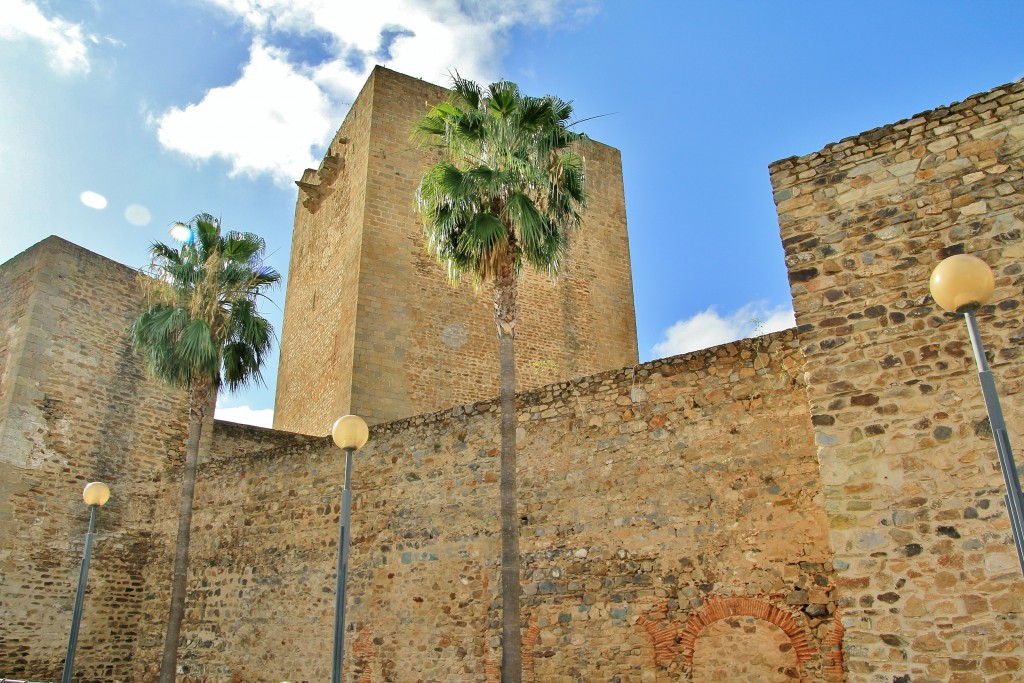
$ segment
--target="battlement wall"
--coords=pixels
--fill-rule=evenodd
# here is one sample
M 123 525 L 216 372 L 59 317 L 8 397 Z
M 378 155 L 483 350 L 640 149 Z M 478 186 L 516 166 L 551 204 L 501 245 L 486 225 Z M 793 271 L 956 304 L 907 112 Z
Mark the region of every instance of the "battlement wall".
M 842 141 L 811 154 L 774 163 L 771 172 L 801 344 L 838 582 L 844 591 L 843 610 L 850 680 L 1016 680 L 1024 655 L 1024 588 L 1002 500 L 1003 486 L 963 318 L 942 312 L 927 290 L 931 270 L 946 256 L 957 253 L 977 254 L 993 267 L 998 287 L 991 303 L 979 312 L 979 321 L 1007 418 L 1011 441 L 1020 447 L 1023 428 L 1021 287 L 1024 281 L 1024 82 L 1017 82 Z
M 544 387 L 519 395 L 519 424 L 526 680 L 544 681 L 567 672 L 671 681 L 696 667 L 710 676 L 724 660 L 736 661 L 735 647 L 749 654 L 750 674 L 777 675 L 776 668 L 802 669 L 824 680 L 829 636 L 835 637 L 837 600 L 805 397 L 800 387 L 800 352 L 792 331 Z M 349 664 L 358 680 L 496 680 L 499 597 L 498 457 L 499 426 L 497 401 L 487 401 L 372 427 L 369 444 L 355 456 L 352 552 L 349 579 Z M 191 586 L 181 661 L 193 675 L 214 680 L 324 680 L 328 675 L 343 454 L 330 441 L 232 425 L 254 445 L 248 454 L 208 458 L 200 474 L 194 525 Z M 719 623 L 711 613 L 716 605 L 735 617 Z

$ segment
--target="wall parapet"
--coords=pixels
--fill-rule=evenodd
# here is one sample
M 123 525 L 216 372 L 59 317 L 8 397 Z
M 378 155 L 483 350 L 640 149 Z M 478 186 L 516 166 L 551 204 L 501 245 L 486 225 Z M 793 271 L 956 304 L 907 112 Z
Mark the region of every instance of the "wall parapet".
M 847 137 L 826 145 L 820 150 L 801 155 L 795 155 L 769 163 L 770 175 L 782 177 L 796 167 L 817 168 L 826 173 L 834 169 L 827 163 L 849 160 L 863 154 L 870 156 L 887 147 L 927 130 L 961 121 L 966 116 L 992 111 L 1017 101 L 1019 93 L 1024 89 L 1024 80 L 1017 80 L 994 88 L 988 91 L 972 95 L 962 100 L 921 112 L 907 118 Z
M 816 647 L 841 596 L 834 584 L 809 432 L 806 401 L 800 391 L 800 351 L 794 330 L 549 385 L 518 394 L 524 626 L 528 628 L 524 657 L 536 681 L 590 661 L 583 669 L 670 680 L 686 670 L 678 648 L 664 640 L 712 595 L 777 594 L 805 621 Z M 498 660 L 498 408 L 493 400 L 372 426 L 370 441 L 354 458 L 350 620 L 364 649 L 357 675 L 366 680 L 385 680 L 395 670 L 429 680 L 444 680 L 470 670 L 486 677 Z M 249 429 L 244 436 L 250 452 L 213 459 L 202 465 L 196 500 L 195 526 L 219 533 L 193 536 L 195 577 L 186 620 L 189 631 L 212 634 L 180 655 L 193 676 L 225 676 L 248 665 L 237 658 L 260 640 L 264 623 L 289 623 L 290 648 L 266 662 L 267 672 L 291 681 L 322 678 L 332 605 L 333 570 L 343 460 L 330 440 Z M 729 633 L 702 641 L 710 649 L 744 637 L 754 653 L 778 647 L 770 633 L 746 634 L 730 627 Z M 785 525 L 793 534 L 780 538 L 769 531 L 772 523 Z M 307 618 L 294 621 L 294 604 L 304 604 Z M 438 655 L 425 661 L 420 647 L 432 648 Z M 216 615 L 234 614 L 230 630 Z M 586 651 L 607 653 L 597 659 L 583 655 Z
M 1002 485 L 967 336 L 960 319 L 939 309 L 928 292 L 929 273 L 944 257 L 957 253 L 977 254 L 994 268 L 997 287 L 991 303 L 979 311 L 980 324 L 1014 442 L 1024 435 L 1021 296 L 1024 273 L 1024 81 L 1020 81 L 770 166 L 797 323 L 838 584 L 843 589 L 842 620 L 829 638 L 843 637 L 847 647 L 835 653 L 829 672 L 845 667 L 851 681 L 904 680 L 950 680 L 963 671 L 995 681 L 1021 671 L 1024 653 L 1018 637 L 1024 632 L 1024 590 L 1001 498 Z M 994 610 L 1000 614 L 1000 632 L 988 628 Z

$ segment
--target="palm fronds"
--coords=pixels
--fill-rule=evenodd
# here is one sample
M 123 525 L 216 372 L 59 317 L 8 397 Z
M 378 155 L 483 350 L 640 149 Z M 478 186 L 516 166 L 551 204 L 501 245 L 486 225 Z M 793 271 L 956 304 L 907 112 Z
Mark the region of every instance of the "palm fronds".
M 413 137 L 421 146 L 439 149 L 442 159 L 425 171 L 415 198 L 428 240 L 428 247 L 446 267 L 453 282 L 468 274 L 476 284 L 492 279 L 502 258 L 512 256 L 517 271 L 524 263 L 555 277 L 573 231 L 579 227 L 586 202 L 584 161 L 581 151 L 587 136 L 568 129 L 573 105 L 553 96 L 537 98 L 523 95 L 516 84 L 501 80 L 485 88 L 456 74 L 453 78 L 451 99 L 432 108 L 417 123 Z
M 260 366 L 273 341 L 274 330 L 257 309 L 256 300 L 281 281 L 278 272 L 263 262 L 266 242 L 254 233 L 221 230 L 220 221 L 209 214 L 199 214 L 187 224 L 196 238 L 178 249 L 158 242 L 150 246 L 151 265 L 144 270 L 143 289 L 148 307 L 133 324 L 131 332 L 135 346 L 143 352 L 147 368 L 156 378 L 171 385 L 186 388 L 197 382 L 206 382 L 213 388 L 226 384 L 231 390 L 262 380 Z

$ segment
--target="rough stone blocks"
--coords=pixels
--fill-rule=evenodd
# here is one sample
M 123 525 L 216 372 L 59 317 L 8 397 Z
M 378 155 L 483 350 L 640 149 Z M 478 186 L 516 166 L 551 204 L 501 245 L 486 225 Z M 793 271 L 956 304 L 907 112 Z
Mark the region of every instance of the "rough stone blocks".
M 336 417 L 353 411 L 373 424 L 489 398 L 498 393 L 498 359 L 490 287 L 475 293 L 469 283 L 452 288 L 441 265 L 427 252 L 422 228 L 414 210 L 414 193 L 430 157 L 410 140 L 416 118 L 449 95 L 445 89 L 377 66 L 354 103 L 318 170 L 309 169 L 300 183 L 291 256 L 275 414 L 275 428 L 317 435 L 326 434 Z M 637 347 L 620 153 L 613 148 L 594 142 L 585 148 L 590 205 L 557 284 L 534 272 L 524 272 L 520 290 L 521 319 L 517 341 L 517 371 L 520 389 L 534 388 L 562 378 L 582 376 L 637 363 Z

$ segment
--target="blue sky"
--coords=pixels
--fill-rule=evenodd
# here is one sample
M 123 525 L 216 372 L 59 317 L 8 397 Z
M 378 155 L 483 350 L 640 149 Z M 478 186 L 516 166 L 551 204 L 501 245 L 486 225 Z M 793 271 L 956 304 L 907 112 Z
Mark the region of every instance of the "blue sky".
M 622 151 L 641 360 L 655 358 L 751 335 L 755 317 L 766 331 L 791 325 L 790 299 L 767 170 L 767 164 L 1024 77 L 1024 2 L 873 1 L 831 2 L 544 0 L 146 0 L 0 0 L 0 263 L 53 233 L 128 265 L 142 266 L 151 240 L 169 240 L 168 225 L 203 211 L 220 216 L 227 227 L 254 231 L 266 237 L 274 266 L 286 274 L 297 179 L 306 166 L 315 166 L 374 63 L 445 85 L 449 69 L 485 82 L 508 77 L 534 96 L 551 93 L 574 101 L 586 133 Z M 272 406 L 277 357 L 266 369 L 268 387 L 221 398 L 219 413 L 231 419 L 265 421 Z M 280 330 L 283 288 L 267 314 Z

